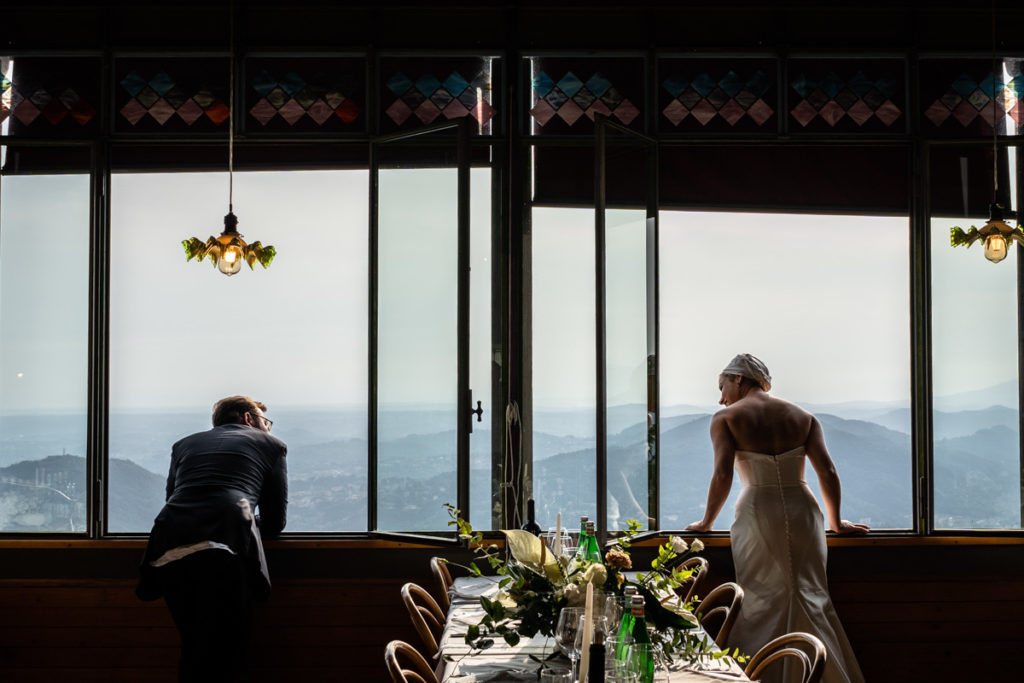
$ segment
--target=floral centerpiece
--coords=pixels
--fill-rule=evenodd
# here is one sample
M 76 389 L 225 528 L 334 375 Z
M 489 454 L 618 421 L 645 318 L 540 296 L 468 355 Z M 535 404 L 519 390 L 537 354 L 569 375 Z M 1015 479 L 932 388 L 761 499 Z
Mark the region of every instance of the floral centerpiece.
M 465 569 L 475 576 L 484 576 L 478 564 L 488 566 L 498 577 L 499 592 L 495 599 L 479 597 L 484 614 L 479 623 L 468 627 L 465 641 L 472 647 L 482 649 L 490 648 L 498 636 L 514 647 L 522 637 L 553 636 L 563 607 L 584 605 L 587 583 L 608 594 L 623 595 L 626 585 L 632 585 L 645 600 L 645 618 L 658 656 L 664 659 L 689 662 L 731 655 L 742 660 L 738 652 L 716 651 L 704 632 L 693 630 L 699 625 L 694 615 L 699 609 L 699 602 L 680 603 L 675 591 L 693 576 L 694 570 L 679 567 L 683 559 L 704 549 L 699 539 L 687 544 L 683 538 L 673 537 L 660 547 L 647 572 L 639 572 L 627 579 L 625 572 L 633 568 L 630 552 L 631 540 L 642 529 L 639 522 L 629 519 L 628 527 L 604 555 L 604 562 L 589 562 L 552 553 L 538 536 L 523 530 L 503 530 L 509 557 L 495 544 L 485 544 L 482 533 L 475 531 L 454 506 L 445 505 L 452 520 L 448 525 L 457 527 L 460 538 L 468 543 L 476 556 Z

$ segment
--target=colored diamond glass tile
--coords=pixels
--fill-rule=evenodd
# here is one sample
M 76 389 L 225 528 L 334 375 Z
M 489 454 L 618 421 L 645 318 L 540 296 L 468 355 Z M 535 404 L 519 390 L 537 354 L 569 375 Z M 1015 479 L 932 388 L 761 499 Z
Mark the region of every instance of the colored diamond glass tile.
M 755 103 L 760 98 L 748 88 L 742 88 L 733 98 L 734 101 L 745 110 Z
M 662 113 L 673 126 L 678 126 L 689 114 L 689 110 L 677 99 L 673 99 L 668 106 L 663 109 Z
M 678 98 L 682 92 L 686 90 L 689 85 L 688 81 L 677 76 L 673 75 L 665 79 L 662 83 L 662 87 L 671 94 L 673 98 Z
M 285 90 L 280 87 L 276 87 L 268 93 L 265 99 L 276 109 L 280 109 L 289 99 L 289 98 Z
M 940 102 L 949 110 L 954 109 L 964 99 L 955 91 L 950 89 L 936 102 Z
M 846 83 L 847 88 L 855 94 L 858 98 L 864 96 L 871 88 L 875 87 L 875 83 L 870 80 L 863 71 L 857 71 Z
M 532 79 L 531 86 L 538 96 L 542 98 L 555 87 L 554 81 L 545 72 L 541 71 Z
M 962 74 L 950 84 L 952 89 L 965 98 L 971 94 L 978 86 L 976 82 L 966 74 Z
M 839 105 L 844 111 L 849 109 L 855 103 L 859 101 L 859 97 L 850 89 L 842 89 L 834 98 L 835 103 Z
M 176 113 L 186 124 L 190 126 L 196 122 L 204 113 L 202 108 L 194 100 L 190 98 L 177 109 Z M 273 113 L 277 112 L 268 103 L 267 106 Z
M 978 116 L 978 110 L 966 100 L 963 100 L 952 112 L 953 117 L 965 127 L 971 123 Z
M 546 100 L 542 99 L 537 102 L 537 103 L 529 112 L 531 116 L 540 126 L 544 126 L 555 114 L 555 110 L 548 104 Z
M 464 91 L 470 84 L 457 71 L 453 71 L 444 81 L 442 85 L 451 95 L 456 97 Z
M 831 126 L 833 127 L 842 119 L 845 114 L 845 110 L 834 100 L 831 100 L 819 110 L 819 116 Z
M 28 98 L 35 106 L 41 110 L 47 106 L 53 99 L 53 97 L 49 92 L 42 88 L 39 88 L 31 94 Z
M 940 102 L 937 99 L 923 114 L 936 126 L 940 126 L 950 115 L 950 109 Z
M 1004 117 L 1006 113 L 999 110 L 994 110 L 993 107 L 987 107 L 978 112 L 978 118 L 993 126 L 995 119 Z
M 710 93 L 718 86 L 717 82 L 710 74 L 703 72 L 696 76 L 691 83 L 691 87 L 702 97 L 706 97 Z
M 586 110 L 598 99 L 586 86 L 577 92 L 571 99 L 583 110 Z
M 428 100 L 425 100 L 421 105 L 414 110 L 415 115 L 425 124 L 429 124 L 435 120 L 440 114 L 438 107 Z
M 192 98 L 198 105 L 204 109 L 204 110 L 213 105 L 216 99 L 212 92 L 207 89 L 201 89 L 192 96 Z
M 821 89 L 814 89 L 804 101 L 811 105 L 816 110 L 820 110 L 831 98 Z
M 595 116 L 598 114 L 608 117 L 612 117 L 613 113 L 602 100 L 598 99 L 584 112 L 591 120 L 595 120 Z
M 96 114 L 95 108 L 84 99 L 80 99 L 70 111 L 70 115 L 81 125 L 86 125 Z
M 612 87 L 612 83 L 602 74 L 597 72 L 586 81 L 586 89 L 596 97 L 599 98 Z
M 415 87 L 425 98 L 429 98 L 441 85 L 440 81 L 436 77 L 431 74 L 423 74 L 415 82 Z M 433 116 L 436 118 L 437 114 Z
M 613 111 L 614 116 L 620 120 L 624 124 L 628 125 L 640 114 L 640 110 L 628 99 L 624 99 Z
M 324 95 L 325 102 L 333 109 L 337 109 L 346 98 L 340 91 L 335 90 L 331 90 Z
M 1011 89 L 1014 92 L 1018 99 L 1024 98 L 1024 75 L 1019 70 L 1007 84 L 1007 88 Z
M 335 111 L 335 113 L 344 123 L 349 124 L 353 123 L 360 115 L 360 109 L 357 103 L 351 99 L 347 99 L 339 105 Z
M 306 111 L 294 98 L 290 98 L 277 112 L 289 125 L 294 125 L 297 121 L 305 115 Z
M 572 72 L 570 71 L 565 74 L 558 82 L 558 87 L 567 97 L 571 97 L 583 87 L 583 81 Z
M 164 94 L 164 99 L 175 109 L 179 108 L 189 99 L 185 91 L 178 87 L 174 87 Z
M 468 109 L 471 109 L 477 103 L 477 97 L 475 89 L 471 88 L 467 88 L 461 93 L 457 99 Z
M 968 96 L 966 101 L 970 103 L 976 110 L 980 110 L 991 102 L 991 98 L 979 88 L 973 92 Z
M 161 125 L 162 125 L 175 113 L 175 109 L 163 98 L 159 98 L 149 109 L 149 115 Z
M 58 99 L 52 99 L 41 111 L 42 116 L 52 125 L 56 125 L 67 116 L 68 111 Z
M 1021 119 L 1021 109 L 1020 100 L 1018 100 L 1016 104 L 1006 113 L 1015 122 L 1017 126 L 1020 126 L 1022 122 Z
M 557 86 L 546 94 L 543 99 L 554 109 L 557 110 L 569 99 L 567 97 Z
M 487 101 L 481 101 L 471 110 L 471 115 L 482 125 L 488 122 L 494 115 L 495 111 Z
M 308 110 L 313 104 L 317 98 L 313 88 L 306 86 L 301 89 L 294 95 L 294 99 L 304 110 Z
M 817 83 L 809 79 L 805 74 L 801 73 L 789 82 L 791 86 L 802 98 L 807 98 L 810 93 L 817 87 Z
M 133 97 L 137 95 L 141 90 L 147 86 L 147 81 L 138 72 L 133 70 L 122 79 L 120 83 L 123 88 Z
M 306 111 L 309 117 L 315 121 L 319 125 L 323 125 L 324 122 L 332 118 L 334 114 L 334 110 L 322 99 L 316 99 L 310 107 Z
M 616 88 L 612 87 L 603 94 L 600 99 L 611 109 L 615 110 L 623 100 L 623 96 L 618 92 Z
M 734 71 L 730 70 L 719 82 L 719 88 L 727 94 L 731 98 L 735 97 L 738 92 L 744 87 L 745 83 Z
M 278 85 L 276 79 L 272 77 L 268 71 L 264 70 L 252 78 L 249 85 L 260 95 L 264 97 Z
M 873 110 L 865 104 L 862 100 L 858 100 L 846 110 L 847 116 L 859 126 L 863 126 L 863 124 L 871 118 L 874 114 Z M 946 116 L 948 116 L 948 110 L 946 110 Z M 940 103 L 938 106 L 943 107 Z
M 79 94 L 70 88 L 65 88 L 58 96 L 57 98 L 64 108 L 69 110 L 73 108 L 80 99 Z
M 720 117 L 727 121 L 731 125 L 735 125 L 736 122 L 744 116 L 745 111 L 735 100 L 731 99 L 718 111 Z
M 997 106 L 1001 108 L 1005 111 L 1008 111 L 1014 105 L 1017 100 L 1016 96 L 1009 88 L 1005 88 L 996 93 L 996 100 Z
M 422 104 L 427 98 L 417 88 L 412 88 L 403 95 L 401 99 L 409 106 L 410 110 L 414 110 Z
M 306 84 L 305 80 L 295 72 L 287 72 L 284 76 L 278 83 L 279 87 L 283 89 L 290 97 L 294 97 Z
M 18 119 L 22 124 L 28 126 L 40 115 L 40 109 L 29 100 L 23 100 L 12 112 L 14 117 Z
M 747 83 L 746 88 L 760 97 L 770 88 L 773 81 L 773 79 L 769 79 L 761 70 L 757 70 L 755 73 Z
M 8 95 L 9 101 L 8 106 L 11 111 L 18 106 L 25 98 L 21 92 L 17 88 L 12 86 L 9 90 Z
M 277 114 L 277 110 L 265 97 L 260 99 L 248 112 L 261 124 L 265 126 Z M 201 111 L 201 108 L 195 105 Z
M 135 98 L 143 107 L 147 109 L 153 105 L 159 99 L 159 95 L 148 86 L 138 93 Z
M 230 112 L 227 106 L 222 102 L 218 100 L 209 106 L 204 108 L 204 113 L 215 125 L 221 125 L 229 117 Z
M 689 110 L 690 110 L 700 102 L 702 98 L 696 90 L 689 88 L 677 99 Z
M 991 98 L 994 96 L 994 90 L 1001 88 L 1001 83 L 994 87 L 994 79 L 992 73 L 988 73 L 978 85 L 978 89 Z
M 148 85 L 159 95 L 162 96 L 174 86 L 175 82 L 165 71 L 161 71 L 149 81 Z
M 574 102 L 570 99 L 568 100 L 558 109 L 557 114 L 571 126 L 583 115 L 584 111 Z
M 484 92 L 490 92 L 492 88 L 492 84 L 490 72 L 487 70 L 480 70 L 470 83 L 470 87 L 475 90 L 479 89 Z
M 819 86 L 830 98 L 834 98 L 843 88 L 846 82 L 833 72 L 829 72 L 822 81 Z
M 429 98 L 439 110 L 443 110 L 447 105 L 450 102 L 455 98 L 445 88 L 439 88 Z
M 412 82 L 403 72 L 398 72 L 393 75 L 385 82 L 385 86 L 397 97 L 400 97 L 414 86 Z
M 146 114 L 146 110 L 138 101 L 133 98 L 128 101 L 120 110 L 119 112 L 132 126 L 136 125 L 141 118 Z
M 704 126 L 717 115 L 717 110 L 706 100 L 701 100 L 691 111 L 692 116 Z
M 885 74 L 875 82 L 875 87 L 883 93 L 887 98 L 891 99 L 896 96 L 899 86 L 898 81 L 889 74 Z
M 873 110 L 877 109 L 886 99 L 882 92 L 874 88 L 865 93 L 861 100 Z
M 402 99 L 396 99 L 384 112 L 398 125 L 402 125 L 408 118 L 412 114 L 412 110 L 405 103 Z
M 805 127 L 817 116 L 817 109 L 805 100 L 801 100 L 791 111 L 791 116 L 799 123 Z
M 442 114 L 448 119 L 454 119 L 462 117 L 468 114 L 470 110 L 465 107 L 458 99 L 454 99 L 442 110 Z
M 709 93 L 705 99 L 717 110 L 721 109 L 730 98 L 722 89 L 717 88 L 710 93 Z
M 753 120 L 759 127 L 767 121 L 774 115 L 774 109 L 766 102 L 762 99 L 759 99 L 747 109 L 747 116 Z
M 902 116 L 902 112 L 898 106 L 890 100 L 886 100 L 879 108 L 875 110 L 875 116 L 887 126 L 891 126 L 895 122 Z

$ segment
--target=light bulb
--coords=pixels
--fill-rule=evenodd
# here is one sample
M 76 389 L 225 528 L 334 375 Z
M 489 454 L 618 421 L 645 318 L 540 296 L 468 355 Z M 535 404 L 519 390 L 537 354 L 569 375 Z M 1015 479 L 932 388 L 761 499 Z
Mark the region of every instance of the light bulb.
M 1007 254 L 1007 245 L 1005 237 L 998 232 L 994 232 L 985 238 L 984 247 L 984 254 L 987 259 L 996 264 L 1006 258 Z
M 226 275 L 230 276 L 239 272 L 243 260 L 241 247 L 234 244 L 223 249 L 222 253 L 217 262 L 217 267 L 220 272 Z

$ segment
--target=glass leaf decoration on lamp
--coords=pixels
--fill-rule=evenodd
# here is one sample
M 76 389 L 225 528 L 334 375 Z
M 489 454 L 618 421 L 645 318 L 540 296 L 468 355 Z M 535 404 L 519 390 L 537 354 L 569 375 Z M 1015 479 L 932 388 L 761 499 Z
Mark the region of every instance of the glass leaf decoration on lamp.
M 215 267 L 224 274 L 230 276 L 238 273 L 244 260 L 252 270 L 257 261 L 266 269 L 276 256 L 276 250 L 272 245 L 264 246 L 258 241 L 249 246 L 237 231 L 237 217 L 230 211 L 225 217 L 225 229 L 219 237 L 211 237 L 204 243 L 194 237 L 182 241 L 188 261 L 194 258 L 201 262 L 204 258 L 209 258 Z
M 969 247 L 978 240 L 983 240 L 985 257 L 993 263 L 997 263 L 1003 260 L 1007 255 L 1009 246 L 1015 241 L 1024 245 L 1024 231 L 1019 224 L 1013 228 L 1005 222 L 1002 205 L 994 203 L 990 205 L 990 218 L 980 230 L 973 226 L 966 232 L 958 226 L 954 226 L 950 231 L 952 246 L 964 246 Z

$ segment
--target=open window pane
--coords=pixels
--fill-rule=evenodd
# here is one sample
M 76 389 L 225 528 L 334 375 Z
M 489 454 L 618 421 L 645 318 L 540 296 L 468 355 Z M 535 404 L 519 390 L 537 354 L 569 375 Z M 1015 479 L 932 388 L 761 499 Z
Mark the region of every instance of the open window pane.
M 87 523 L 86 440 L 87 370 L 88 366 L 89 174 L 7 175 L 0 178 L 0 532 L 85 532 Z M 11 150 L 0 147 L 3 163 L 9 162 Z
M 236 172 L 233 206 L 245 238 L 275 245 L 279 253 L 271 266 L 226 277 L 208 263 L 186 262 L 180 241 L 193 235 L 203 240 L 222 231 L 228 190 L 226 173 L 116 174 L 112 184 L 110 354 L 109 531 L 147 532 L 163 501 L 171 444 L 190 433 L 209 428 L 212 403 L 225 396 L 241 393 L 267 403 L 276 434 L 288 445 L 290 492 L 288 531 L 345 531 L 366 529 L 367 263 L 367 171 Z
M 796 402 L 818 415 L 843 485 L 843 517 L 879 528 L 905 529 L 912 527 L 908 234 L 906 217 L 709 213 L 662 211 L 660 228 L 661 474 L 663 528 L 680 528 L 702 517 L 714 458 L 707 429 L 718 399 L 717 378 L 734 354 L 747 351 L 764 360 L 773 375 L 773 394 Z M 735 478 L 733 493 L 714 525 L 716 529 L 729 529 L 739 482 Z M 809 465 L 805 477 L 821 501 L 816 477 Z

